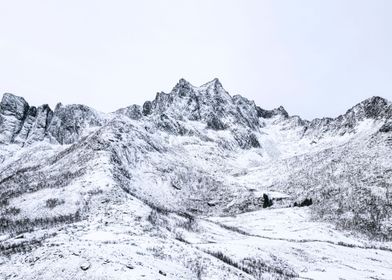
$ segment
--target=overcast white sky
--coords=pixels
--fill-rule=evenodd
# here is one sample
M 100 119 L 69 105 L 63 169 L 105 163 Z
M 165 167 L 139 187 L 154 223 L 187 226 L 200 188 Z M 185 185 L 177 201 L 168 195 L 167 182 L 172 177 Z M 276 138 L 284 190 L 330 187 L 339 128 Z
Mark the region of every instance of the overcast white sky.
M 363 99 L 377 94 L 392 101 L 392 0 L 336 0 L 320 1 L 204 0 L 72 1 L 37 1 L 0 0 L 0 91 L 13 93 L 24 97 L 32 106 L 47 103 L 53 107 L 57 102 L 86 104 L 102 111 L 107 112 L 136 103 L 141 104 L 146 100 L 152 100 L 158 91 L 169 92 L 182 76 L 196 86 L 218 77 L 231 94 L 242 94 L 267 110 L 283 104 L 290 114 L 298 114 L 309 119 L 322 116 L 336 116 Z

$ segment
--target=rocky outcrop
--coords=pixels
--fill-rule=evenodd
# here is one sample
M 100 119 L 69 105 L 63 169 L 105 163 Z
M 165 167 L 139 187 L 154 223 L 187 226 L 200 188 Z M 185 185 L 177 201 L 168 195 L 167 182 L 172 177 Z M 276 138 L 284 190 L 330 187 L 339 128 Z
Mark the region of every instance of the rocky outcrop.
M 0 144 L 8 144 L 14 141 L 15 137 L 20 131 L 26 118 L 29 108 L 28 103 L 21 97 L 16 96 L 8 93 L 5 93 L 0 104 Z
M 222 120 L 215 115 L 216 114 L 211 114 L 207 120 L 207 128 L 215 130 L 222 130 L 226 129 L 226 128 L 225 124 L 221 121 Z
M 249 129 L 240 130 L 238 129 L 232 132 L 234 136 L 234 138 L 242 149 L 259 148 L 261 147 L 256 135 Z
M 43 105 L 37 108 L 33 106 L 28 109 L 27 115 L 23 124 L 22 128 L 15 138 L 15 143 L 22 144 L 30 144 L 36 141 L 42 141 L 45 137 L 48 126 L 51 121 L 53 115 L 52 111 L 48 105 Z
M 207 128 L 218 130 L 228 129 L 235 126 L 239 126 L 256 130 L 260 128 L 260 123 L 258 110 L 254 102 L 238 95 L 232 97 L 224 89 L 221 83 L 216 79 L 199 87 L 194 86 L 184 79 L 180 80 L 170 93 L 159 92 L 154 100 L 145 102 L 142 109 L 142 116 L 160 115 L 164 114 L 174 119 L 179 120 L 201 121 L 205 123 Z M 126 116 L 131 107 L 120 112 Z
M 143 113 L 142 108 L 138 105 L 131 105 L 131 106 L 117 110 L 116 113 L 124 115 L 134 120 L 138 120 L 142 118 L 143 117 Z
M 258 117 L 260 118 L 269 119 L 276 116 L 281 116 L 284 118 L 288 118 L 289 116 L 289 115 L 282 105 L 276 109 L 270 110 L 266 110 L 259 107 L 256 107 Z
M 94 127 L 101 126 L 104 122 L 104 118 L 94 110 L 86 106 L 80 105 L 73 105 L 63 106 L 59 103 L 54 112 L 50 108 L 47 104 L 37 107 L 31 106 L 22 98 L 9 93 L 5 93 L 0 104 L 0 144 L 9 144 L 13 143 L 23 146 L 47 139 L 55 143 L 64 144 L 70 144 L 79 140 L 84 131 Z
M 387 120 L 382 126 L 379 130 L 379 132 L 386 133 L 387 133 L 392 131 L 392 120 Z
M 239 147 L 246 149 L 260 146 L 256 136 L 252 131 L 259 131 L 262 125 L 260 110 L 253 102 L 239 95 L 231 96 L 223 87 L 219 80 L 215 79 L 199 87 L 194 86 L 184 79 L 180 79 L 170 93 L 161 92 L 157 93 L 154 101 L 146 101 L 141 108 L 135 105 L 116 111 L 117 114 L 121 114 L 135 120 L 140 120 L 144 118 L 147 122 L 159 129 L 171 134 L 180 135 L 188 135 L 194 133 L 182 125 L 183 122 L 192 121 L 200 122 L 205 124 L 205 128 L 217 131 L 226 130 L 230 131 L 234 139 L 238 144 Z M 284 109 L 280 108 L 272 111 L 271 115 L 283 114 L 284 116 L 288 116 Z M 239 133 L 239 131 L 246 131 L 246 133 Z
M 102 126 L 104 122 L 104 118 L 100 116 L 100 114 L 94 110 L 86 106 L 82 105 L 68 105 L 64 106 L 60 104 L 56 108 L 53 114 L 53 117 L 47 130 L 48 136 L 51 140 L 56 142 L 60 144 L 72 144 L 82 137 L 84 131 L 94 127 Z
M 358 120 L 362 120 L 366 118 L 377 119 L 387 118 L 392 117 L 392 108 L 391 104 L 385 99 L 381 97 L 375 96 L 362 101 L 358 104 L 346 112 L 345 116 Z

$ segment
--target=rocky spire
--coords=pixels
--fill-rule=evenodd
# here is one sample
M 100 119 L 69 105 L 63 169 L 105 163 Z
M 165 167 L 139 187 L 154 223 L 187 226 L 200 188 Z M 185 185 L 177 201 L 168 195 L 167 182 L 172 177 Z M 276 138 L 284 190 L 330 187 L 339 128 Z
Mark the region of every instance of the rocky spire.
M 4 115 L 5 116 L 14 116 L 16 119 L 21 120 L 24 118 L 29 108 L 29 104 L 27 103 L 23 97 L 21 97 L 14 95 L 10 93 L 4 93 L 2 100 L 0 104 L 0 114 Z
M 26 118 L 27 113 L 29 109 L 29 105 L 24 98 L 9 93 L 5 93 L 0 104 L 0 143 L 5 144 L 11 143 L 14 139 L 21 129 Z

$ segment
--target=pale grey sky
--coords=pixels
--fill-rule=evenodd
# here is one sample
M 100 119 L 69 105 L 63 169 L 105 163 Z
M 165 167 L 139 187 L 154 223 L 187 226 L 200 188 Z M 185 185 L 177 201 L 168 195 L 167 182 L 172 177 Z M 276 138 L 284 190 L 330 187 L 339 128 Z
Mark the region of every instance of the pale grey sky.
M 109 1 L 87 0 L 10 1 L 0 0 L 0 91 L 24 96 L 31 105 L 49 103 L 53 108 L 56 102 L 85 104 L 105 112 L 153 99 L 158 91 L 169 92 L 182 76 L 196 86 L 218 77 L 231 94 L 242 94 L 267 110 L 283 104 L 290 114 L 298 114 L 308 119 L 324 116 L 336 116 L 363 99 L 377 94 L 392 101 L 392 0 L 330 0 L 326 1 L 306 0 L 293 1 L 231 0 L 167 0 Z

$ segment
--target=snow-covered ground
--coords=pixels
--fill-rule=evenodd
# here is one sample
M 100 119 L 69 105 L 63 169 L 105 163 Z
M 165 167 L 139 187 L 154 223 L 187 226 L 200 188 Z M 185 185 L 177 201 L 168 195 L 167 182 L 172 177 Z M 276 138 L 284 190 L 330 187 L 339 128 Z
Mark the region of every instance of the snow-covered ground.
M 229 217 L 209 217 L 196 219 L 192 228 L 181 227 L 181 218 L 173 214 L 158 214 L 158 220 L 152 221 L 149 217 L 151 209 L 136 199 L 129 198 L 128 203 L 102 206 L 106 209 L 94 209 L 105 215 L 92 216 L 89 220 L 50 230 L 44 243 L 27 254 L 18 254 L 1 258 L 0 275 L 3 279 L 286 279 L 391 279 L 392 263 L 392 243 L 381 243 L 373 242 L 346 232 L 337 231 L 329 224 L 311 221 L 309 207 L 260 210 Z M 219 252 L 236 264 L 234 266 L 212 255 Z M 38 232 L 19 237 L 18 241 L 41 234 Z M 83 270 L 84 265 L 89 269 Z
M 250 256 L 263 259 L 266 255 L 275 256 L 292 267 L 298 273 L 300 278 L 320 279 L 391 279 L 392 259 L 392 242 L 384 243 L 372 242 L 363 237 L 354 236 L 347 232 L 338 231 L 330 224 L 312 221 L 309 207 L 293 208 L 262 210 L 227 218 L 210 218 L 209 220 L 229 228 L 238 229 L 243 233 L 244 237 L 228 241 L 218 242 L 210 247 L 216 250 L 222 250 L 227 254 L 237 258 Z

